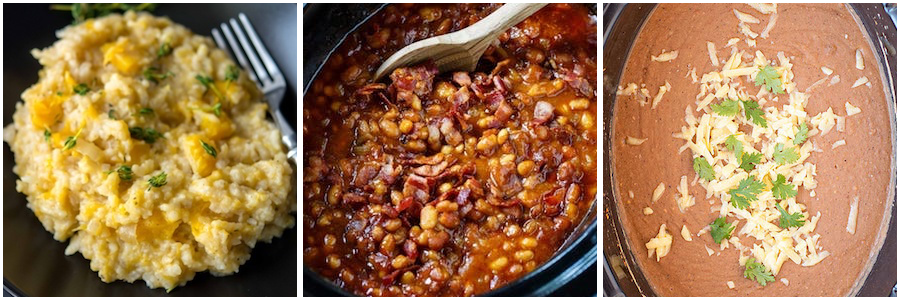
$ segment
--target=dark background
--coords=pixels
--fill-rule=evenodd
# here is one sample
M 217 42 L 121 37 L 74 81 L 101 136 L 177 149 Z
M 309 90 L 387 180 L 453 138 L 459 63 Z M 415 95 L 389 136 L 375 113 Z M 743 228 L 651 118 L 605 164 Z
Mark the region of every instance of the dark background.
M 251 259 L 241 266 L 238 273 L 224 277 L 213 277 L 206 272 L 197 274 L 193 280 L 167 294 L 164 289 L 149 289 L 143 281 L 103 283 L 79 252 L 65 257 L 64 250 L 68 244 L 55 241 L 26 206 L 25 196 L 15 190 L 15 181 L 19 178 L 11 171 L 15 159 L 7 144 L 3 143 L 3 256 L 4 297 L 9 291 L 16 295 L 45 296 L 297 296 L 297 227 L 287 230 L 271 244 L 259 242 L 252 253 Z M 246 14 L 284 75 L 288 86 L 286 97 L 280 108 L 288 122 L 297 130 L 297 4 L 160 4 L 152 13 L 158 16 L 165 16 L 201 35 L 211 36 L 211 29 L 242 12 Z M 38 80 L 39 63 L 30 54 L 31 49 L 50 47 L 57 39 L 54 32 L 72 23 L 71 13 L 63 11 L 51 11 L 48 4 L 4 4 L 3 105 L 3 126 L 13 123 L 11 117 L 22 92 Z

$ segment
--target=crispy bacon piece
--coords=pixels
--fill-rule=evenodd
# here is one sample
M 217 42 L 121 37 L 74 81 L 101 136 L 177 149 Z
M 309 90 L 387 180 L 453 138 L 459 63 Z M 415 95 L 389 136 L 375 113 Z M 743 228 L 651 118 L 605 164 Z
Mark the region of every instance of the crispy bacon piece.
M 404 184 L 403 191 L 403 195 L 408 197 L 412 197 L 416 200 L 420 202 L 426 202 L 430 196 L 430 191 L 433 180 L 414 174 L 410 174 L 407 178 Z
M 553 116 L 553 112 L 554 108 L 550 103 L 543 101 L 538 101 L 535 105 L 533 116 L 533 122 L 536 124 L 542 124 L 550 120 Z
M 491 75 L 496 75 L 498 74 L 504 70 L 510 67 L 510 66 L 514 61 L 514 59 L 510 58 L 501 61 L 497 63 L 493 70 L 491 71 Z
M 368 198 L 366 195 L 358 193 L 350 192 L 343 194 L 342 199 L 343 203 L 352 205 L 355 204 L 365 204 L 369 202 Z
M 465 87 L 469 86 L 472 82 L 471 78 L 470 77 L 467 72 L 454 72 L 452 77 L 453 81 L 461 87 Z
M 504 79 L 499 76 L 495 75 L 493 77 L 492 75 L 492 80 L 496 89 L 494 90 L 500 92 L 504 95 L 508 94 L 508 89 L 507 87 L 508 85 Z
M 384 91 L 387 87 L 385 84 L 381 83 L 369 83 L 357 89 L 356 94 L 359 95 L 370 95 L 378 91 Z
M 420 97 L 424 97 L 432 91 L 432 85 L 434 77 L 438 73 L 438 69 L 433 62 L 430 61 L 413 67 L 399 68 L 394 70 L 390 76 L 391 80 L 393 81 L 392 85 L 398 93 L 398 99 L 400 92 L 407 91 L 413 92 Z
M 309 157 L 307 165 L 304 172 L 304 182 L 314 182 L 323 179 L 328 172 L 329 168 L 321 157 L 313 156 Z
M 401 274 L 405 273 L 405 272 L 419 268 L 420 266 L 416 265 L 412 265 L 410 266 L 395 270 L 382 278 L 382 283 L 387 286 L 387 285 L 391 285 L 395 282 L 397 277 Z
M 437 164 L 445 160 L 444 154 L 440 152 L 432 156 L 416 156 L 413 158 L 401 158 L 401 163 L 406 164 L 428 165 L 432 165 Z
M 363 165 L 360 169 L 355 172 L 354 180 L 352 181 L 352 185 L 356 187 L 362 187 L 368 185 L 371 180 L 377 175 L 378 175 L 379 171 L 376 167 L 366 164 L 368 165 Z
M 386 162 L 383 165 L 381 169 L 378 174 L 378 177 L 388 186 L 393 184 L 402 171 L 402 166 L 394 166 L 393 161 L 393 156 L 387 156 Z
M 463 138 L 461 134 L 454 126 L 453 121 L 449 118 L 442 118 L 440 125 L 440 131 L 443 135 L 447 143 L 452 146 L 456 146 L 463 142 Z
M 542 197 L 543 207 L 543 211 L 544 215 L 549 216 L 557 216 L 561 211 L 560 205 L 564 199 L 566 192 L 566 188 L 558 188 L 553 191 L 545 193 Z
M 413 169 L 413 173 L 425 177 L 434 177 L 440 175 L 450 164 L 446 161 L 441 161 L 440 163 L 432 165 L 425 164 Z
M 588 97 L 594 97 L 594 89 L 589 82 L 585 77 L 584 71 L 584 67 L 579 64 L 575 64 L 572 70 L 566 69 L 562 69 L 557 72 L 557 77 L 563 80 L 572 88 L 583 96 Z

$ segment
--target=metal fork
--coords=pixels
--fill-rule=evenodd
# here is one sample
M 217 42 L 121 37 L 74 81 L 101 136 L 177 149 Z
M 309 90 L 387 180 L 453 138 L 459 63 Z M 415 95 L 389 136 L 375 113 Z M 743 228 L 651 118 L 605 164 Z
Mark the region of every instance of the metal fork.
M 249 76 L 263 92 L 268 103 L 268 108 L 282 134 L 282 141 L 288 149 L 287 157 L 297 163 L 297 140 L 296 133 L 287 122 L 281 112 L 280 107 L 286 91 L 286 83 L 282 74 L 255 31 L 253 27 L 244 13 L 239 13 L 240 24 L 234 18 L 220 24 L 221 34 L 218 28 L 212 28 L 212 35 L 218 47 L 230 53 L 238 62 L 244 70 L 248 70 Z

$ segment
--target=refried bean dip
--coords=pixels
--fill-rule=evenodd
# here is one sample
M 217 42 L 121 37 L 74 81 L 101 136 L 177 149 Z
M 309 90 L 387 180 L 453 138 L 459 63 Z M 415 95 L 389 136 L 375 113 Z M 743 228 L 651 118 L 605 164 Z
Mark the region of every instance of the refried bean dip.
M 656 7 L 638 35 L 621 78 L 613 115 L 612 162 L 619 215 L 638 265 L 658 296 L 843 296 L 856 292 L 884 241 L 891 204 L 887 201 L 892 184 L 892 122 L 879 67 L 870 45 L 847 6 L 839 4 L 789 4 L 771 5 L 715 4 L 707 5 L 663 4 Z

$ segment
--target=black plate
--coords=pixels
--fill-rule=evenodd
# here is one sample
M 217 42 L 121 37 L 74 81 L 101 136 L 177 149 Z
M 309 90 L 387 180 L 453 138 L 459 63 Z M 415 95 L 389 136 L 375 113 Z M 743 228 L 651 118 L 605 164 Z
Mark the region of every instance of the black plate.
M 549 260 L 528 274 L 504 286 L 486 293 L 480 296 L 529 296 L 533 297 L 554 296 L 597 296 L 597 225 L 596 214 L 597 200 L 587 214 L 575 228 L 554 256 Z M 308 90 L 323 64 L 332 53 L 344 40 L 346 36 L 383 8 L 386 4 L 304 4 L 304 46 L 303 53 L 304 61 L 303 78 L 304 90 Z M 304 296 L 353 296 L 304 265 Z M 596 15 L 596 4 L 586 4 L 594 15 Z
M 286 230 L 280 238 L 275 238 L 272 243 L 258 243 L 249 260 L 233 275 L 215 278 L 206 272 L 197 274 L 195 279 L 167 294 L 164 289 L 149 289 L 143 281 L 103 283 L 79 252 L 65 257 L 64 250 L 68 243 L 56 242 L 26 206 L 25 196 L 15 190 L 15 182 L 18 178 L 12 171 L 14 157 L 8 145 L 3 143 L 3 262 L 4 290 L 15 295 L 46 296 L 297 296 L 297 227 Z M 153 13 L 159 16 L 167 16 L 198 34 L 210 36 L 211 29 L 243 12 L 247 15 L 286 78 L 288 89 L 281 109 L 289 123 L 296 129 L 297 53 L 296 33 L 297 11 L 296 4 L 160 4 Z M 48 4 L 4 4 L 3 111 L 3 126 L 13 123 L 11 117 L 22 92 L 38 80 L 39 63 L 30 54 L 30 49 L 47 47 L 57 40 L 55 32 L 72 22 L 72 16 L 66 12 L 50 11 Z

